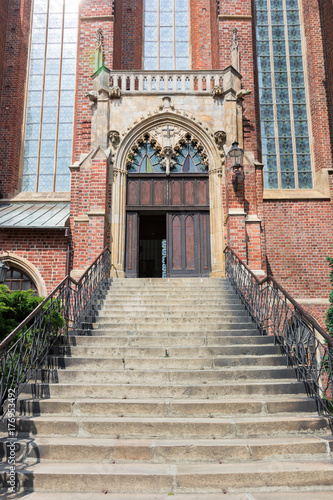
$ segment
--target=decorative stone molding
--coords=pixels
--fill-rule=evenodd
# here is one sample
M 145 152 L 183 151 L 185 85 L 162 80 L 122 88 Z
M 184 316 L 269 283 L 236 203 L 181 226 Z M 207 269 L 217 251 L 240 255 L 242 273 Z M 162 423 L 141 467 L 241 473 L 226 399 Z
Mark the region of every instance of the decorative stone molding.
M 120 99 L 121 97 L 121 90 L 119 86 L 111 86 L 109 90 L 109 98 L 112 99 Z
M 116 149 L 119 145 L 120 140 L 120 136 L 119 132 L 115 130 L 111 130 L 108 134 L 109 139 L 113 148 Z
M 224 91 L 222 86 L 218 85 L 216 87 L 215 85 L 212 91 L 212 94 L 213 98 L 222 98 L 224 94 Z
M 88 215 L 80 215 L 76 217 L 74 217 L 74 223 L 89 223 L 89 219 Z
M 233 33 L 231 51 L 231 56 L 232 66 L 239 72 L 240 67 L 239 54 L 238 32 L 237 28 L 233 28 Z
M 94 57 L 94 68 L 95 72 L 99 70 L 100 68 L 104 66 L 104 39 L 103 32 L 102 28 L 98 28 L 96 34 L 95 59 Z
M 41 275 L 37 268 L 30 262 L 26 259 L 9 252 L 7 255 L 1 256 L 1 260 L 6 264 L 17 268 L 29 276 L 36 284 L 37 290 L 39 296 L 47 296 L 47 291 L 46 286 L 44 280 Z
M 214 138 L 215 142 L 217 145 L 218 149 L 223 151 L 223 147 L 225 143 L 226 139 L 226 132 L 222 131 L 216 131 L 214 134 Z

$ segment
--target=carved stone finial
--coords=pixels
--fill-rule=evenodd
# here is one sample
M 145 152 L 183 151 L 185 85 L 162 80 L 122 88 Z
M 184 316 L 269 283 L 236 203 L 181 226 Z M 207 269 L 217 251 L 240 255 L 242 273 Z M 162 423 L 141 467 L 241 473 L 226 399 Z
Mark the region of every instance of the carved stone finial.
M 223 87 L 219 85 L 215 85 L 212 91 L 212 94 L 214 98 L 221 98 L 223 96 L 224 90 L 223 92 Z
M 216 143 L 219 150 L 222 150 L 226 139 L 226 132 L 222 131 L 218 131 L 214 133 L 214 139 Z
M 96 91 L 88 91 L 84 93 L 84 96 L 88 98 L 91 102 L 92 103 L 96 103 L 97 101 L 98 96 L 98 92 Z
M 239 62 L 239 47 L 238 36 L 238 32 L 237 28 L 233 28 L 233 36 L 232 41 L 231 52 L 232 66 L 239 72 L 240 67 Z
M 102 28 L 98 28 L 96 35 L 95 57 L 94 66 L 95 72 L 99 70 L 103 65 L 104 67 L 104 38 Z
M 112 99 L 117 99 L 121 98 L 121 90 L 119 86 L 114 86 L 109 89 L 109 98 Z
M 117 149 L 118 146 L 120 141 L 120 136 L 119 132 L 115 130 L 111 130 L 108 135 L 109 138 L 112 145 L 114 149 Z

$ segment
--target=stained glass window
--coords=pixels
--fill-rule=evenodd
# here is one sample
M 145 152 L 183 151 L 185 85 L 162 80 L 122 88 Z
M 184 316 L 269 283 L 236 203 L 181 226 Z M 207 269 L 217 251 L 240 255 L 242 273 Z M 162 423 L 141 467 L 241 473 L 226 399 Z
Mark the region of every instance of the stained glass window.
M 22 191 L 36 191 L 40 192 L 69 191 L 70 172 L 68 167 L 71 163 L 71 156 L 76 65 L 78 6 L 79 0 L 35 0 L 34 5 L 32 27 L 26 121 L 22 182 Z
M 145 24 L 144 47 L 144 70 L 186 70 L 190 69 L 189 56 L 189 25 L 188 0 L 145 0 Z
M 197 142 L 189 136 L 176 147 L 176 152 L 173 158 L 175 163 L 171 169 L 171 173 L 182 173 L 207 172 L 208 168 L 206 164 L 204 156 L 200 148 L 197 147 Z M 160 149 L 156 148 L 155 144 L 150 141 L 148 136 L 143 143 L 141 143 L 139 148 L 135 151 L 128 166 L 128 171 L 134 173 L 164 173 L 165 169 L 161 163 L 163 156 Z
M 264 173 L 266 189 L 312 189 L 312 173 L 305 83 L 303 63 L 300 18 L 298 0 L 255 0 L 259 91 L 263 160 L 265 167 Z

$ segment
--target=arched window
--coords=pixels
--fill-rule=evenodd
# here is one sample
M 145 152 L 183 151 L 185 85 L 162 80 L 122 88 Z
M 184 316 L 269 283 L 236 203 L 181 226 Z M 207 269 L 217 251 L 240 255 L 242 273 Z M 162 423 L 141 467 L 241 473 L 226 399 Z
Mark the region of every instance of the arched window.
M 203 173 L 207 172 L 208 168 L 205 161 L 205 156 L 202 150 L 202 148 L 197 146 L 197 141 L 188 134 L 175 148 L 175 153 L 173 157 L 174 164 L 171 169 L 171 173 Z M 165 173 L 165 168 L 160 164 L 163 158 L 160 148 L 156 147 L 155 143 L 150 140 L 148 134 L 139 145 L 130 159 L 131 160 L 128 166 L 128 172 L 133 173 Z
M 10 290 L 15 291 L 33 290 L 37 295 L 37 288 L 35 283 L 32 278 L 22 271 L 15 267 L 11 267 L 7 272 L 6 277 L 4 283 Z

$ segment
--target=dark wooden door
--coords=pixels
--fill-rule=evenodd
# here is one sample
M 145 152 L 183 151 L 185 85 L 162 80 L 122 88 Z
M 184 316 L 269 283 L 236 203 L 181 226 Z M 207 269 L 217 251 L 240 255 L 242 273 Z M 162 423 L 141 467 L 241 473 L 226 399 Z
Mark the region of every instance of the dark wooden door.
M 126 217 L 126 253 L 125 251 L 126 259 L 125 265 L 126 275 L 129 278 L 133 278 L 137 277 L 138 273 L 138 226 L 139 218 L 137 212 L 127 212 Z
M 210 268 L 209 241 L 209 213 L 203 212 L 192 212 L 184 213 L 174 212 L 168 214 L 168 255 L 167 259 L 168 269 L 168 274 L 170 277 L 193 276 L 209 276 Z

